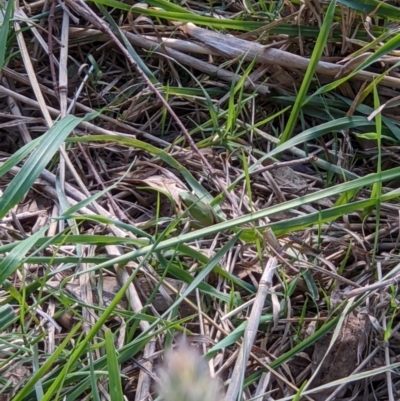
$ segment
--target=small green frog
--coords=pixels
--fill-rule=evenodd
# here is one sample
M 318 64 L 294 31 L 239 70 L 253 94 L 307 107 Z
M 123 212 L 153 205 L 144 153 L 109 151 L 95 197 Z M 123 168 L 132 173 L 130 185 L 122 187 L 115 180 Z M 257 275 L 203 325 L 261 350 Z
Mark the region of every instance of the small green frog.
M 181 201 L 187 208 L 188 213 L 196 220 L 195 223 L 203 227 L 207 227 L 221 221 L 221 220 L 216 214 L 211 206 L 197 198 L 197 197 L 189 192 L 180 192 L 179 195 Z

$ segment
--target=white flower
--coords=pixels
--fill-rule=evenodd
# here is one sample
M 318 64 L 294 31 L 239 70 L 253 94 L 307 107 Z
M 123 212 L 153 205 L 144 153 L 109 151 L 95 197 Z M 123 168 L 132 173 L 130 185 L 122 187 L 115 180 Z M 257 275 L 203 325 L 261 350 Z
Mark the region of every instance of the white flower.
M 176 350 L 168 351 L 166 353 L 163 365 L 159 368 L 158 373 L 160 380 L 158 384 L 158 393 L 164 401 L 219 401 L 223 399 L 223 394 L 219 380 L 210 377 L 207 364 L 197 351 L 193 349 L 183 341 Z

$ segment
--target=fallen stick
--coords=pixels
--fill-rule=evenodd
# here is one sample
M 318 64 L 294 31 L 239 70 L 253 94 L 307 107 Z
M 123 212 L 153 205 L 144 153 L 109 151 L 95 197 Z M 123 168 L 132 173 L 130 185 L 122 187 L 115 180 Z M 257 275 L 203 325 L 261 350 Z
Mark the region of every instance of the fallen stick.
M 260 63 L 277 65 L 292 69 L 307 70 L 310 60 L 307 58 L 274 48 L 268 48 L 263 45 L 234 37 L 230 35 L 225 35 L 202 28 L 197 27 L 192 23 L 188 23 L 180 26 L 178 28 L 188 35 L 200 41 L 210 48 L 214 53 L 226 58 L 232 59 L 242 57 L 249 62 L 255 59 Z M 351 59 L 347 64 L 341 65 L 320 61 L 316 69 L 317 73 L 336 77 L 336 76 L 344 71 L 350 74 L 351 70 L 345 67 L 353 61 Z M 365 71 L 360 71 L 351 78 L 370 82 L 379 77 L 381 75 Z M 379 81 L 380 84 L 388 87 L 400 89 L 400 79 L 392 77 L 386 76 Z

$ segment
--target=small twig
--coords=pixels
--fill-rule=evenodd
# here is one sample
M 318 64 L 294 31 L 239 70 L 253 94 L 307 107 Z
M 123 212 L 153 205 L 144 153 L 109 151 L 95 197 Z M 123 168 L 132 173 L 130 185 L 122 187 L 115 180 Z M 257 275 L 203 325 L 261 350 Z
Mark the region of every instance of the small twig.
M 90 75 L 94 69 L 94 67 L 95 66 L 91 65 L 88 72 L 85 75 L 72 100 L 69 105 L 67 110 L 67 114 L 70 114 L 72 110 L 75 106 L 76 105 L 80 95 L 88 80 Z
M 199 27 L 192 23 L 179 24 L 180 30 L 203 43 L 211 49 L 213 53 L 231 60 L 240 57 L 248 61 L 252 61 L 256 59 L 258 63 L 263 63 L 269 65 L 277 65 L 287 68 L 291 70 L 296 69 L 304 71 L 307 69 L 310 61 L 309 59 L 289 52 L 274 48 L 269 48 L 263 45 L 223 34 Z M 316 73 L 332 76 L 335 76 L 347 67 L 332 63 L 321 61 L 317 64 Z M 367 71 L 359 71 L 351 78 L 354 79 L 371 82 L 377 78 L 379 74 Z M 379 84 L 385 86 L 393 88 L 400 88 L 400 79 L 389 76 L 385 76 L 379 80 Z
M 67 93 L 68 79 L 67 68 L 69 47 L 68 44 L 69 20 L 68 13 L 64 12 L 63 16 L 61 34 L 61 44 L 59 70 L 58 93 L 55 91 L 58 96 L 60 107 L 60 115 L 62 119 L 67 115 Z M 61 154 L 58 171 L 62 190 L 65 190 L 65 186 L 66 166 L 69 166 L 71 172 L 74 176 L 78 184 L 84 191 L 88 192 L 70 160 L 67 152 L 66 151 L 66 145 L 64 142 L 60 147 L 60 154 Z M 59 225 L 60 231 L 63 231 L 64 221 L 60 220 Z M 55 0 L 53 0 L 52 4 L 54 8 Z
M 87 5 L 83 0 L 66 0 L 66 3 L 77 13 L 88 20 L 91 23 L 107 34 L 118 47 L 122 53 L 146 83 L 170 114 L 184 135 L 189 145 L 202 161 L 204 165 L 214 177 L 220 189 L 235 208 L 239 216 L 241 214 L 238 205 L 236 201 L 227 190 L 225 186 L 214 172 L 212 167 L 203 154 L 199 151 L 189 133 L 184 125 L 160 92 L 141 69 L 121 42 L 112 31 Z
M 82 129 L 93 133 L 97 133 L 101 135 L 109 135 L 113 136 L 117 135 L 132 138 L 132 134 L 125 134 L 121 132 L 112 131 L 102 128 L 95 124 L 90 123 L 83 120 L 78 126 Z M 1 85 L 0 86 L 0 92 L 9 96 L 15 99 L 32 107 L 41 109 L 41 104 L 37 101 L 20 94 L 9 89 Z M 45 105 L 46 112 L 50 115 L 54 115 L 55 117 L 59 117 L 60 111 L 54 108 Z
M 244 77 L 237 73 L 232 72 L 225 69 L 202 60 L 184 53 L 195 53 L 213 55 L 209 49 L 194 45 L 193 43 L 181 40 L 176 40 L 172 41 L 167 38 L 163 38 L 165 49 L 165 53 L 159 52 L 158 43 L 153 39 L 126 31 L 123 33 L 132 45 L 141 47 L 150 51 L 155 55 L 162 57 L 168 56 L 176 62 L 180 63 L 230 83 L 235 82 L 244 78 L 244 89 L 265 95 L 270 93 L 267 84 L 257 81 L 250 77 Z M 98 36 L 98 30 L 93 29 L 71 28 L 71 37 L 77 38 L 84 34 L 88 39 L 92 35 L 96 35 L 96 40 L 108 41 L 108 38 L 104 39 L 106 35 Z
M 40 89 L 36 74 L 33 67 L 29 52 L 28 51 L 22 31 L 21 26 L 18 21 L 14 21 L 14 27 L 16 34 L 18 45 L 31 85 L 33 91 L 36 98 L 41 111 L 46 122 L 49 128 L 53 126 L 53 121 L 48 110 L 44 97 Z
M 94 166 L 91 159 L 90 158 L 86 152 L 82 144 L 78 142 L 78 146 L 84 159 L 86 162 L 88 167 L 92 173 L 95 179 L 102 189 L 103 190 L 107 189 L 106 188 L 98 172 Z M 111 193 L 107 190 L 106 195 L 109 201 L 113 208 L 114 213 L 118 218 L 118 219 L 122 221 L 126 221 L 127 219 L 122 210 L 120 209 Z
M 397 284 L 400 282 L 400 275 L 398 275 L 394 277 L 384 281 L 379 282 L 366 286 L 352 290 L 347 292 L 343 292 L 342 295 L 347 298 L 351 298 L 359 296 L 365 294 L 365 293 L 375 291 L 379 289 Z
M 67 96 L 68 92 L 68 72 L 67 74 L 68 65 L 69 45 L 68 47 L 69 39 L 69 14 L 64 11 L 63 15 L 61 33 L 61 47 L 60 51 L 59 72 L 59 97 L 61 118 L 70 113 L 67 109 L 68 105 L 68 100 Z M 54 2 L 57 0 L 53 0 Z
M 73 15 L 65 5 L 63 1 L 61 0 L 57 0 L 57 1 L 59 5 L 65 13 L 67 13 L 69 17 L 74 23 L 74 24 L 78 24 L 79 23 L 79 19 Z
M 395 400 L 393 392 L 393 387 L 392 373 L 390 369 L 386 373 L 386 383 L 388 394 L 388 401 L 393 401 Z M 391 363 L 391 357 L 389 347 L 387 346 L 388 342 L 384 348 L 384 352 L 385 362 L 388 367 Z M 386 334 L 388 326 L 387 318 L 386 314 L 383 314 L 382 319 L 382 329 Z M 377 262 L 377 272 L 378 280 L 382 282 L 382 267 L 381 262 Z M 387 295 L 382 293 L 380 295 L 380 301 L 383 305 Z
M 48 48 L 49 64 L 52 78 L 53 82 L 53 88 L 57 99 L 59 100 L 59 94 L 57 81 L 55 68 L 53 60 L 53 34 L 52 36 L 54 19 L 55 9 L 55 0 L 52 1 L 48 20 Z
M 7 96 L 7 103 L 9 107 L 12 114 L 22 119 L 23 115 L 19 106 L 15 99 L 10 96 Z M 32 141 L 32 138 L 27 126 L 25 122 L 22 122 L 22 124 L 19 124 L 18 128 L 20 132 L 22 138 L 25 144 L 26 144 Z M 11 80 L 11 85 L 8 79 L 4 77 L 1 81 L 4 86 L 8 89 L 11 90 L 10 86 L 14 86 L 14 82 L 15 81 Z M 8 118 L 10 118 L 9 115 Z

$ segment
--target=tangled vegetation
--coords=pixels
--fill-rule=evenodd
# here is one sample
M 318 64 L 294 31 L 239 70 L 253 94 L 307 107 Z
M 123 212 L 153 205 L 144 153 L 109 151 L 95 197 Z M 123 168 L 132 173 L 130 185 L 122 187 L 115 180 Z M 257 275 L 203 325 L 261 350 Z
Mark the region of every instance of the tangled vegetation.
M 106 0 L 24 1 L 8 0 L 4 5 L 0 37 L 1 93 L 0 228 L 0 400 L 156 400 L 158 388 L 166 401 L 169 395 L 180 401 L 175 389 L 186 388 L 196 401 L 197 388 L 206 388 L 210 374 L 224 385 L 209 384 L 218 398 L 227 400 L 400 400 L 399 359 L 399 185 L 400 5 L 398 1 L 354 0 L 228 0 L 224 1 L 166 0 Z M 166 353 L 183 337 L 206 358 L 192 372 L 187 364 L 198 355 L 181 346 L 176 354 Z

